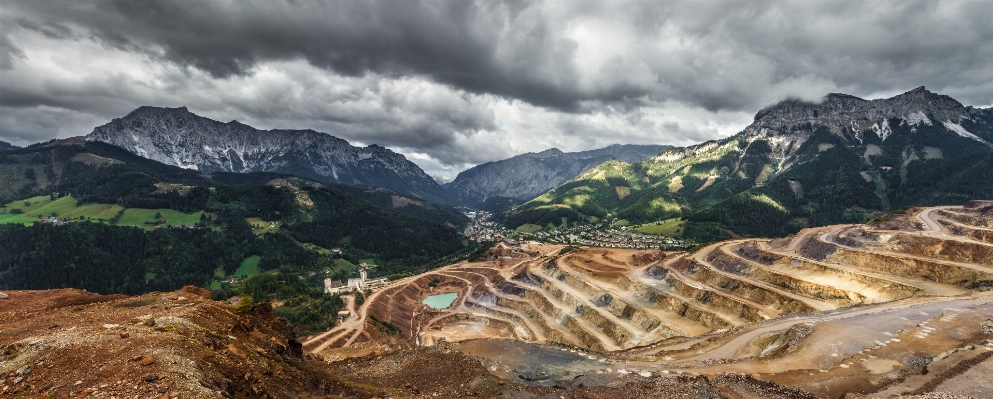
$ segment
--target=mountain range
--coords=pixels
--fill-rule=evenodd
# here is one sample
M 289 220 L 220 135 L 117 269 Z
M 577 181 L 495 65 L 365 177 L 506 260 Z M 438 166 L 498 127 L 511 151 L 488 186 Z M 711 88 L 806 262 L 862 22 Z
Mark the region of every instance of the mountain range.
M 4 151 L 19 148 L 11 144 L 4 141 L 0 141 L 0 151 Z
M 615 145 L 600 149 L 567 153 L 555 148 L 536 153 L 526 153 L 503 160 L 481 164 L 462 172 L 450 183 L 445 186 L 456 202 L 463 205 L 472 206 L 492 197 L 503 197 L 521 201 L 527 201 L 607 161 L 618 160 L 629 162 L 648 160 L 670 145 Z
M 185 108 L 162 108 L 145 106 L 95 129 L 85 138 L 89 141 L 99 141 L 120 147 L 134 154 L 166 164 L 199 171 L 206 174 L 218 171 L 243 173 L 250 172 L 273 172 L 291 174 L 320 181 L 362 186 L 377 187 L 442 203 L 449 201 L 446 192 L 421 169 L 401 155 L 380 146 L 356 147 L 339 138 L 311 130 L 260 130 L 236 121 L 223 123 L 193 114 Z
M 711 239 L 733 235 L 786 235 L 805 227 L 846 222 L 863 222 L 867 216 L 908 206 L 963 203 L 969 199 L 993 197 L 993 110 L 968 107 L 948 96 L 936 94 L 921 87 L 891 98 L 868 100 L 844 94 L 829 94 L 819 104 L 790 99 L 758 111 L 752 124 L 733 137 L 686 147 L 666 149 L 647 162 L 607 162 L 523 205 L 506 218 L 510 226 L 596 220 L 604 218 L 642 223 L 678 217 L 688 222 L 685 233 Z
M 360 148 L 351 145 L 345 140 L 313 130 L 260 130 L 236 121 L 224 123 L 190 113 L 186 107 L 170 108 L 143 106 L 124 117 L 95 128 L 85 139 L 118 146 L 134 154 L 169 165 L 196 170 L 205 174 L 216 172 L 270 172 L 290 174 L 325 182 L 386 189 L 402 195 L 413 196 L 436 203 L 465 205 L 470 206 L 489 197 L 506 197 L 518 200 L 528 200 L 606 161 L 616 159 L 632 162 L 650 158 L 667 146 L 616 145 L 601 149 L 581 152 L 564 153 L 557 149 L 550 149 L 537 154 L 530 153 L 503 160 L 480 165 L 462 173 L 444 188 L 434 179 L 402 155 L 377 145 Z

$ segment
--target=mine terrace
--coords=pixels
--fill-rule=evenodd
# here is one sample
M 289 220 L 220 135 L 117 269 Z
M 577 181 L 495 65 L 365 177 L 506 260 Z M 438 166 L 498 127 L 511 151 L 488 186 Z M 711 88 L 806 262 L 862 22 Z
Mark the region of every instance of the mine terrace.
M 978 368 L 954 368 L 963 361 L 990 366 L 993 355 L 993 291 L 993 202 L 974 201 L 963 207 L 916 208 L 862 225 L 838 225 L 807 229 L 791 237 L 776 239 L 741 239 L 716 243 L 691 253 L 641 249 L 583 247 L 576 249 L 562 245 L 497 243 L 480 262 L 462 262 L 396 281 L 369 296 L 359 308 L 349 303 L 349 317 L 330 331 L 304 338 L 304 350 L 327 361 L 454 341 L 465 353 L 481 357 L 492 372 L 531 381 L 563 380 L 579 374 L 710 375 L 733 372 L 802 389 L 819 397 L 837 397 L 847 392 L 910 392 L 941 383 L 967 388 L 987 378 Z M 561 351 L 575 357 L 561 363 L 551 360 L 534 365 L 526 354 L 541 350 Z M 434 309 L 423 304 L 426 297 L 449 293 L 458 295 L 448 308 Z

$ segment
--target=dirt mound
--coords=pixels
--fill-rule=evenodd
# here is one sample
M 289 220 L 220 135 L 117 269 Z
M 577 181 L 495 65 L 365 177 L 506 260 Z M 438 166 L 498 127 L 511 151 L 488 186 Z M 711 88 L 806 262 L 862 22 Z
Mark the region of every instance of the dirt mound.
M 81 293 L 77 293 L 59 297 L 54 299 L 50 309 L 72 306 L 78 306 L 106 302 L 126 298 L 126 296 L 118 294 L 108 295 L 102 295 L 85 292 Z
M 360 394 L 329 375 L 323 363 L 305 360 L 289 325 L 283 320 L 274 316 L 268 304 L 262 304 L 240 315 L 231 306 L 206 299 L 204 289 L 188 288 L 170 293 L 153 293 L 135 297 L 119 295 L 98 295 L 76 290 L 59 290 L 32 292 L 10 292 L 11 299 L 4 302 L 0 335 L 3 357 L 0 363 L 0 391 L 14 397 L 273 397 L 353 396 Z

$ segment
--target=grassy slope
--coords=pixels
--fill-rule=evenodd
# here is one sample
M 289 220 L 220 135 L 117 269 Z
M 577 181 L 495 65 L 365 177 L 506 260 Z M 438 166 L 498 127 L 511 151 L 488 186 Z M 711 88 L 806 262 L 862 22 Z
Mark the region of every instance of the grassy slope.
M 188 214 L 170 209 L 139 209 L 133 208 L 125 209 L 118 205 L 106 204 L 91 204 L 79 205 L 76 199 L 68 196 L 52 200 L 47 196 L 39 196 L 21 200 L 13 201 L 5 204 L 4 213 L 0 213 L 0 223 L 19 223 L 29 225 L 33 223 L 40 217 L 49 217 L 53 215 L 61 219 L 68 218 L 73 221 L 81 221 L 80 217 L 93 221 L 108 221 L 123 209 L 125 211 L 115 225 L 124 226 L 136 226 L 144 228 L 154 228 L 159 226 L 148 225 L 144 222 L 153 222 L 156 213 L 160 213 L 165 222 L 161 226 L 193 225 L 199 222 L 202 212 Z M 23 210 L 23 214 L 9 213 L 14 209 Z
M 159 226 L 169 226 L 194 225 L 198 223 L 203 212 L 197 212 L 188 214 L 170 209 L 143 209 L 129 208 L 124 210 L 123 214 L 116 224 L 126 226 L 136 226 L 148 228 L 153 228 L 158 227 L 153 225 L 146 225 L 145 222 L 152 222 L 156 221 L 155 216 L 158 212 L 164 222 Z
M 808 226 L 863 221 L 866 216 L 898 206 L 961 203 L 972 198 L 988 198 L 993 189 L 984 166 L 992 162 L 987 148 L 935 126 L 917 126 L 914 133 L 897 121 L 891 121 L 895 132 L 884 142 L 870 131 L 861 132 L 857 137 L 850 132 L 832 132 L 823 127 L 806 127 L 809 139 L 789 153 L 789 162 L 783 162 L 782 147 L 774 148 L 773 140 L 760 136 L 737 136 L 696 146 L 692 154 L 684 156 L 681 149 L 666 150 L 664 159 L 635 163 L 607 162 L 519 207 L 507 215 L 505 222 L 510 227 L 537 225 L 542 226 L 559 217 L 567 217 L 572 221 L 591 221 L 607 216 L 642 225 L 645 231 L 666 230 L 653 223 L 677 217 L 689 218 L 689 224 L 715 223 L 743 235 L 786 235 Z M 943 157 L 930 160 L 928 148 L 938 148 Z M 883 149 L 879 155 L 866 155 L 870 146 Z M 683 231 L 697 231 L 699 226 L 684 226 Z
M 234 276 L 242 278 L 257 274 L 259 273 L 258 265 L 261 259 L 261 256 L 251 256 L 242 261 L 241 265 L 234 271 Z
M 684 223 L 678 218 L 672 218 L 664 221 L 662 223 L 657 225 L 653 223 L 645 224 L 634 228 L 637 232 L 648 234 L 668 236 L 678 236 L 681 232 Z

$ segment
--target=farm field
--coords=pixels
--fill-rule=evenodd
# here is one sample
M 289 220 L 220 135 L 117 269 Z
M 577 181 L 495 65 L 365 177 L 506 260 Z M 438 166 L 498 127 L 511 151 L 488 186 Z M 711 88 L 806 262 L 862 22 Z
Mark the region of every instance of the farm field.
M 124 212 L 116 224 L 124 226 L 137 226 L 145 228 L 154 228 L 158 226 L 144 223 L 156 222 L 155 215 L 158 213 L 164 221 L 161 225 L 169 226 L 188 225 L 194 225 L 200 222 L 201 212 L 188 214 L 178 211 L 170 209 L 149 209 L 127 208 Z
M 347 260 L 339 258 L 334 259 L 334 265 L 333 270 L 337 271 L 346 270 L 349 274 L 354 273 L 358 270 L 358 266 L 353 264 Z
M 253 256 L 246 258 L 236 270 L 234 273 L 235 277 L 244 278 L 259 273 L 258 265 L 260 261 L 260 256 Z
M 116 204 L 92 204 L 78 205 L 77 200 L 69 196 L 64 197 L 53 200 L 48 196 L 39 196 L 22 200 L 18 200 L 7 203 L 4 208 L 0 208 L 0 224 L 15 223 L 29 225 L 35 222 L 39 217 L 49 217 L 68 218 L 72 221 L 86 220 L 106 223 L 123 210 L 122 214 L 115 224 L 122 226 L 136 226 L 148 229 L 158 227 L 145 222 L 154 222 L 156 213 L 160 214 L 165 221 L 162 225 L 170 226 L 183 225 L 193 225 L 199 222 L 202 212 L 187 214 L 171 209 L 144 209 L 130 208 L 126 209 Z M 16 209 L 23 213 L 11 213 Z
M 525 224 L 518 227 L 517 227 L 516 231 L 521 232 L 534 233 L 541 230 L 542 226 L 535 224 Z
M 679 218 L 670 218 L 658 225 L 651 223 L 646 224 L 635 227 L 634 230 L 641 233 L 648 234 L 668 236 L 677 236 L 681 233 L 683 224 Z

